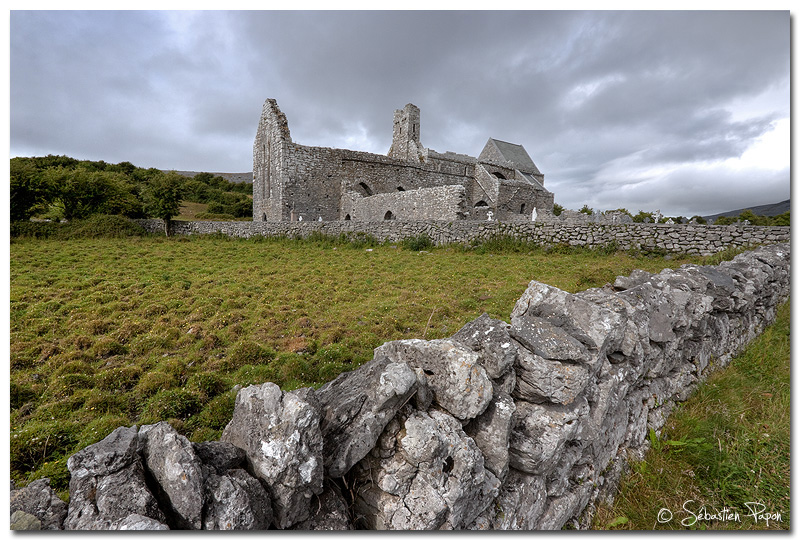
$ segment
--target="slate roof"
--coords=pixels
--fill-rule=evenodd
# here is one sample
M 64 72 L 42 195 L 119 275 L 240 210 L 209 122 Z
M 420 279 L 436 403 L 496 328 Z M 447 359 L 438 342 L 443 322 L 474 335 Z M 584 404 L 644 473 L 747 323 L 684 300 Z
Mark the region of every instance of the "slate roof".
M 541 174 L 541 173 L 528 154 L 522 145 L 510 143 L 491 138 L 488 139 L 497 149 L 504 159 L 515 164 L 520 171 L 535 174 Z

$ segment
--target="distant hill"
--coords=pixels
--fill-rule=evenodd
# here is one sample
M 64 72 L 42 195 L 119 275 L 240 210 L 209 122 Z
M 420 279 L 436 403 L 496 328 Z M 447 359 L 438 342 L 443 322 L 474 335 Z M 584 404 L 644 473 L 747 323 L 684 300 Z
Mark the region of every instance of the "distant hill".
M 755 215 L 766 216 L 776 216 L 784 213 L 790 210 L 790 199 L 776 203 L 745 208 L 707 216 L 703 216 L 707 221 L 715 220 L 720 217 L 727 216 L 733 217 L 741 214 L 745 210 L 750 209 Z
M 215 176 L 221 176 L 230 182 L 241 183 L 252 183 L 253 177 L 252 172 L 235 173 L 211 172 L 209 173 Z M 174 171 L 183 176 L 192 177 L 200 173 L 195 171 Z

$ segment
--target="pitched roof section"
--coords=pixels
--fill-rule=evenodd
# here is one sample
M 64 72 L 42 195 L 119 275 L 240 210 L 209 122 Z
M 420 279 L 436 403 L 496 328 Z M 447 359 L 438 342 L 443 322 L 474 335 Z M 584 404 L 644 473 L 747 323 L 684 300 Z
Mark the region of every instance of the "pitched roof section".
M 498 157 L 503 160 L 513 163 L 515 167 L 522 172 L 540 175 L 541 173 L 532 160 L 522 145 L 515 144 L 489 138 L 479 158 L 480 159 L 489 159 Z

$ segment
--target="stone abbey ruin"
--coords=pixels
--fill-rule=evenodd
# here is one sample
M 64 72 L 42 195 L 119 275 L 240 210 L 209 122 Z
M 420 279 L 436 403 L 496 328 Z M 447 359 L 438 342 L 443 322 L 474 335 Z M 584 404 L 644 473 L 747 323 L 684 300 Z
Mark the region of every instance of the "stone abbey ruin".
M 253 221 L 327 221 L 348 220 L 359 221 L 402 220 L 486 220 L 492 218 L 504 221 L 530 221 L 535 214 L 552 215 L 553 194 L 544 188 L 544 176 L 522 146 L 490 138 L 478 158 L 451 152 L 440 153 L 422 146 L 420 139 L 420 110 L 411 103 L 394 112 L 393 139 L 387 156 L 351 150 L 303 146 L 292 141 L 287 120 L 274 99 L 266 99 L 254 143 L 253 178 Z

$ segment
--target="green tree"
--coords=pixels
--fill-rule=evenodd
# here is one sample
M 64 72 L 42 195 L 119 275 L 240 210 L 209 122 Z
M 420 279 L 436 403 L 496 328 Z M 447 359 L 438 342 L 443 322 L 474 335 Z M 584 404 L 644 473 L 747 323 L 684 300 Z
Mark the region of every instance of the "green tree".
M 592 215 L 593 211 L 593 209 L 587 206 L 589 205 L 585 204 L 584 205 L 579 211 L 580 212 L 588 215 Z
M 696 215 L 692 217 L 691 220 L 695 220 L 697 224 L 706 224 L 707 222 L 707 220 L 701 216 L 697 215 Z
M 85 218 L 96 213 L 134 215 L 141 212 L 141 206 L 125 176 L 119 173 L 102 170 L 91 170 L 80 166 L 73 169 L 61 167 L 52 167 L 43 171 L 43 176 L 51 187 L 54 201 L 63 211 L 63 217 L 68 220 Z
M 554 203 L 553 208 L 553 214 L 557 216 L 558 216 L 563 212 L 564 208 L 564 207 L 557 203 Z
M 712 223 L 715 225 L 729 225 L 734 223 L 737 221 L 737 217 L 727 216 L 721 216 L 717 218 L 716 218 L 714 222 Z
M 50 186 L 37 169 L 32 161 L 20 158 L 15 158 L 10 160 L 10 218 L 11 222 L 28 220 L 32 215 L 44 209 L 51 196 Z
M 649 212 L 645 212 L 640 210 L 634 217 L 633 215 L 633 221 L 639 223 L 645 223 L 649 218 L 649 222 L 653 222 L 653 215 Z
M 173 171 L 151 178 L 144 191 L 145 212 L 149 215 L 164 220 L 165 235 L 169 236 L 171 221 L 174 216 L 178 215 L 180 206 L 183 179 L 179 174 Z
M 790 211 L 785 212 L 785 213 L 772 217 L 770 221 L 770 225 L 777 226 L 790 226 Z
M 618 209 L 606 212 L 603 213 L 613 212 L 617 212 L 633 217 L 631 213 L 625 208 L 618 208 Z

